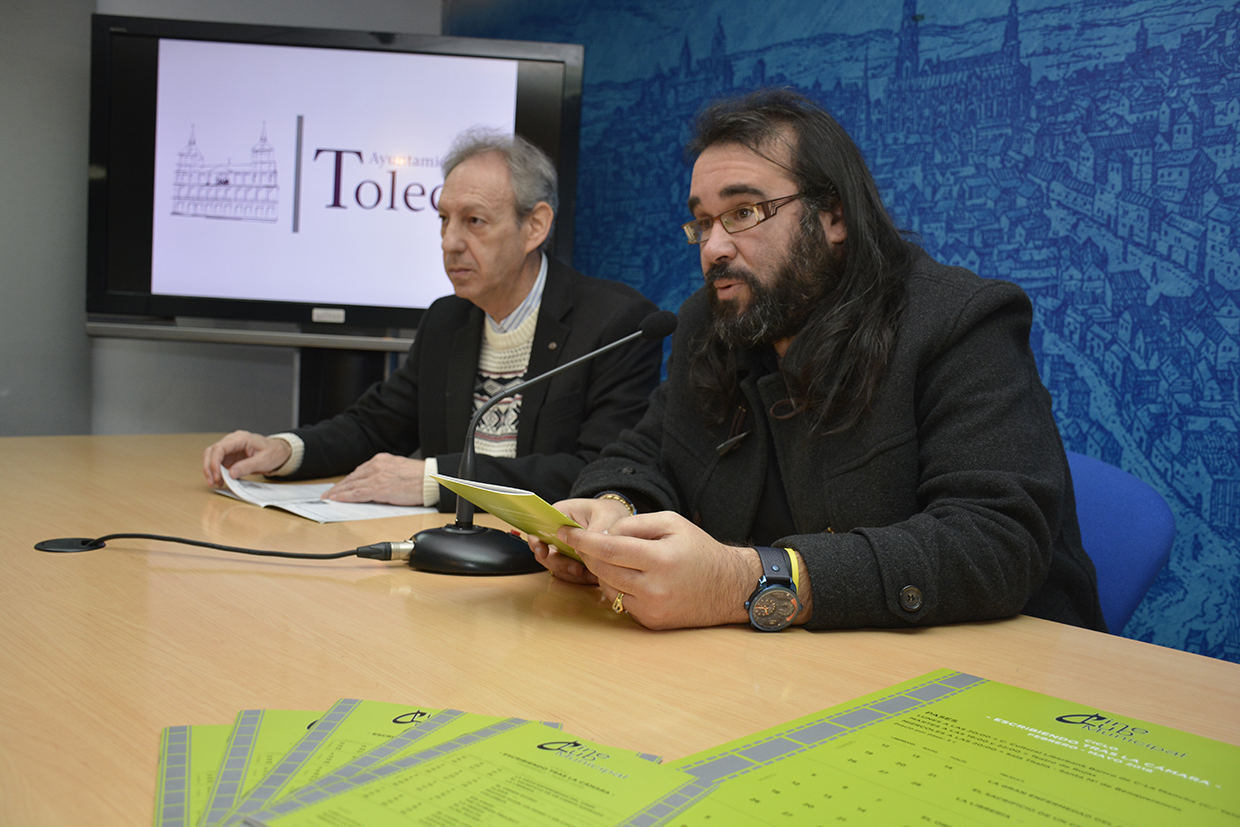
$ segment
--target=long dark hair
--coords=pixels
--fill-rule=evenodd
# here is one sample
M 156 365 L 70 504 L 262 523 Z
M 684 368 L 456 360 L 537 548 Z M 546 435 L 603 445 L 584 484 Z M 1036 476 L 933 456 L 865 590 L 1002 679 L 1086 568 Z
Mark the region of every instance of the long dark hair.
M 859 149 L 834 119 L 815 103 L 790 89 L 768 89 L 712 104 L 698 115 L 695 136 L 685 150 L 692 159 L 711 146 L 728 143 L 744 146 L 786 170 L 799 186 L 805 210 L 815 221 L 821 211 L 841 216 L 847 229 L 843 260 L 824 286 L 822 300 L 793 340 L 783 363 L 800 367 L 786 377 L 793 397 L 787 410 L 772 414 L 785 417 L 808 412 L 816 429 L 828 433 L 846 430 L 857 424 L 869 410 L 895 342 L 900 317 L 905 303 L 905 283 L 916 250 L 902 235 L 883 206 L 876 185 Z M 720 423 L 731 407 L 736 381 L 735 353 L 717 338 L 709 335 L 695 347 L 689 374 L 711 419 Z

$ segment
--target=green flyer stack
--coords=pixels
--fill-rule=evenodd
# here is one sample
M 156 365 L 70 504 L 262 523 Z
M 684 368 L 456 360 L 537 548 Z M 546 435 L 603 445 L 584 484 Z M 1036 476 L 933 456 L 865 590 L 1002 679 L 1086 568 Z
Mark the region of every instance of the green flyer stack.
M 312 825 L 578 825 L 709 827 L 713 825 L 856 825 L 969 827 L 983 825 L 1240 827 L 1240 748 L 950 670 L 938 671 L 671 763 L 579 738 L 546 723 L 354 699 L 340 700 L 327 711 L 243 710 L 231 725 L 171 726 L 162 732 L 155 827 L 308 827 Z

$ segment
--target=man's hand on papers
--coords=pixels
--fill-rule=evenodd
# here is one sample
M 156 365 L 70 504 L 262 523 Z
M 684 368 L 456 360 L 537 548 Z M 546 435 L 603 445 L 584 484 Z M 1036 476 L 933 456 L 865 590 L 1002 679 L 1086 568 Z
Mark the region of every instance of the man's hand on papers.
M 287 442 L 281 439 L 273 439 L 246 431 L 234 431 L 205 449 L 203 457 L 203 473 L 209 483 L 216 488 L 225 487 L 221 466 L 228 468 L 233 479 L 240 479 L 250 474 L 272 472 L 286 463 L 291 454 L 291 448 Z
M 370 502 L 409 506 L 421 506 L 424 499 L 423 484 L 425 461 L 381 453 L 359 466 L 341 481 L 324 493 L 323 499 L 345 502 Z

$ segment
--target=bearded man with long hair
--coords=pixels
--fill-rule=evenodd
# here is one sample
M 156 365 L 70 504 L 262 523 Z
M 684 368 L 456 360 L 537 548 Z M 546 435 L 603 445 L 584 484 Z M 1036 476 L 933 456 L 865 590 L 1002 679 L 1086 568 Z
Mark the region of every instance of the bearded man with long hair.
M 685 233 L 699 253 L 705 285 L 683 304 L 666 380 L 654 393 L 646 416 L 583 470 L 562 510 L 583 528 L 561 528 L 560 539 L 577 550 L 581 563 L 532 540 L 536 556 L 561 579 L 599 586 L 613 607 L 653 629 L 751 622 L 758 629 L 900 627 L 992 619 L 1023 613 L 1103 631 L 1094 567 L 1082 548 L 1067 460 L 1029 345 L 1032 305 L 1018 286 L 939 264 L 900 232 L 886 211 L 861 153 L 843 129 L 820 106 L 789 90 L 766 90 L 706 108 L 687 151 L 694 160 Z

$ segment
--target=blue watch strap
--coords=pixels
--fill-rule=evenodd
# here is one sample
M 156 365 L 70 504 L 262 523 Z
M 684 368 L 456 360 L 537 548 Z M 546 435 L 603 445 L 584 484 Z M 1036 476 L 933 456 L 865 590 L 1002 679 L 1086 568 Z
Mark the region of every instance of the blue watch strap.
M 791 574 L 792 570 L 790 555 L 786 549 L 760 546 L 756 548 L 763 571 L 759 587 L 767 585 L 782 585 L 790 588 L 795 592 L 797 584 L 792 580 Z

